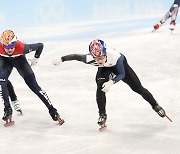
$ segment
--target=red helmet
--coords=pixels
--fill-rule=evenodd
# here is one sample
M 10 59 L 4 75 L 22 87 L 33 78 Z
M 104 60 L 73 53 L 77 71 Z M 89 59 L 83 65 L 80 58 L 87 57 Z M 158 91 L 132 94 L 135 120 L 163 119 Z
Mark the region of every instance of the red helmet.
M 89 51 L 91 55 L 95 58 L 95 57 L 99 57 L 106 54 L 106 46 L 104 42 L 104 41 L 97 39 L 99 40 L 95 40 L 90 43 L 89 47 Z

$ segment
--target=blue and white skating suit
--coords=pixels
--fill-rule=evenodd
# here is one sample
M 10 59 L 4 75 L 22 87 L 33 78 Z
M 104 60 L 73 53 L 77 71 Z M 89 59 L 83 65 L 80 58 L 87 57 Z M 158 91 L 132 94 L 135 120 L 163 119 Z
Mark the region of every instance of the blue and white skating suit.
M 113 72 L 116 76 L 113 80 L 115 83 L 119 81 L 120 80 L 122 80 L 125 76 L 125 71 L 123 62 L 124 60 L 124 55 L 122 54 L 118 51 L 114 49 L 106 49 L 106 55 L 107 59 L 103 67 L 112 67 L 114 71 Z M 64 63 L 64 61 L 75 60 L 81 61 L 87 64 L 91 64 L 92 65 L 97 66 L 99 67 L 97 63 L 94 59 L 90 54 L 83 55 L 79 54 L 72 54 L 68 55 L 61 57 L 61 59 Z
M 152 95 L 147 89 L 142 86 L 140 81 L 138 77 L 131 67 L 128 65 L 126 57 L 118 51 L 113 49 L 106 49 L 107 55 L 107 59 L 103 67 L 99 67 L 95 60 L 93 58 L 90 54 L 71 54 L 61 57 L 62 62 L 74 60 L 80 61 L 85 63 L 86 64 L 90 64 L 96 66 L 98 66 L 98 70 L 96 76 L 97 91 L 96 92 L 96 99 L 100 113 L 106 112 L 106 98 L 105 94 L 102 90 L 102 87 L 103 83 L 108 82 L 106 81 L 113 80 L 115 84 L 116 83 L 121 80 L 125 83 L 129 85 L 131 89 L 142 96 L 145 100 L 149 102 L 152 107 L 156 106 L 157 105 L 156 101 Z

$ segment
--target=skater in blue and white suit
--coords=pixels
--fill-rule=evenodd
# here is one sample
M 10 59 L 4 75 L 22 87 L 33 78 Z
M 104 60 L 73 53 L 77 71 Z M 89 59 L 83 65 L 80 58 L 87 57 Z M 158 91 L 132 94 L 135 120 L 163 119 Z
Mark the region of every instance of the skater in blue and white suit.
M 106 48 L 104 41 L 100 40 L 95 40 L 90 43 L 89 48 L 89 54 L 71 54 L 64 56 L 58 59 L 54 59 L 53 62 L 54 65 L 60 64 L 62 62 L 74 60 L 80 61 L 85 63 L 86 64 L 91 64 L 99 67 L 96 76 L 97 89 L 96 94 L 96 99 L 99 111 L 99 115 L 98 124 L 101 125 L 105 123 L 107 118 L 106 111 L 106 94 L 110 89 L 111 85 L 112 86 L 121 80 L 130 86 L 131 89 L 142 96 L 145 100 L 149 102 L 152 107 L 159 115 L 159 116 L 163 117 L 165 116 L 165 112 L 162 107 L 158 105 L 157 101 L 155 100 L 153 96 L 147 89 L 143 87 L 139 79 L 136 74 L 133 70 L 129 65 L 125 56 L 117 50 L 113 49 Z

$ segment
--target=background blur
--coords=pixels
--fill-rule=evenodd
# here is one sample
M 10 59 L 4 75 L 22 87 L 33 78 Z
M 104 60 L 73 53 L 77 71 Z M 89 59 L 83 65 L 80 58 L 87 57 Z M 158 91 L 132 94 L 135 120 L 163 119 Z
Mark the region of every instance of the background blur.
M 121 0 L 86 0 L 85 1 L 81 0 L 33 0 L 29 1 L 19 0 L 11 0 L 7 1 L 1 0 L 0 21 L 0 30 L 3 31 L 6 29 L 12 29 L 19 32 L 25 32 L 30 28 L 34 27 L 55 25 L 60 27 L 71 24 L 75 24 L 79 23 L 81 25 L 88 22 L 100 22 L 110 20 L 123 20 L 124 22 L 136 20 L 141 20 L 142 23 L 138 25 L 134 25 L 130 28 L 127 25 L 127 29 L 150 27 L 166 13 L 169 9 L 173 2 L 173 0 Z

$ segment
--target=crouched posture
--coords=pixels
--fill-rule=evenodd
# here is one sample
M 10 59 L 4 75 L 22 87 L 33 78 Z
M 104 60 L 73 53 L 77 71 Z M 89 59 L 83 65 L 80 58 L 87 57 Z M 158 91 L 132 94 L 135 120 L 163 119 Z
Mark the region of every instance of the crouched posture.
M 9 102 L 8 93 L 7 83 L 9 75 L 11 74 L 13 68 L 15 67 L 20 75 L 21 75 L 27 85 L 42 101 L 46 106 L 48 109 L 51 116 L 54 121 L 56 121 L 60 119 L 60 117 L 56 110 L 52 105 L 45 91 L 41 89 L 36 80 L 35 75 L 29 64 L 26 59 L 25 54 L 26 54 L 32 51 L 36 51 L 34 57 L 31 61 L 31 65 L 35 65 L 37 62 L 42 52 L 43 48 L 43 44 L 41 43 L 29 44 L 25 44 L 18 40 L 13 31 L 9 30 L 7 30 L 2 33 L 1 37 L 2 39 L 0 43 L 0 93 L 4 103 L 4 115 L 2 119 L 7 122 L 9 120 L 11 120 L 12 114 L 12 109 Z
M 61 57 L 60 61 L 56 60 L 53 61 L 55 65 L 60 63 L 61 62 L 75 60 L 83 62 L 87 64 L 91 64 L 99 67 L 98 68 L 98 69 L 96 77 L 97 88 L 96 95 L 96 99 L 99 111 L 99 117 L 98 124 L 101 125 L 105 123 L 107 118 L 106 109 L 106 92 L 108 92 L 111 86 L 121 80 L 130 86 L 131 89 L 142 96 L 152 107 L 159 115 L 159 116 L 163 117 L 166 115 L 165 112 L 161 106 L 159 106 L 157 102 L 152 95 L 147 89 L 143 87 L 139 79 L 136 74 L 133 70 L 128 64 L 126 57 L 122 54 L 117 51 L 117 50 L 106 48 L 106 46 L 102 40 L 95 40 L 91 42 L 89 46 L 89 50 L 90 54 L 83 55 L 79 54 L 72 54 Z

